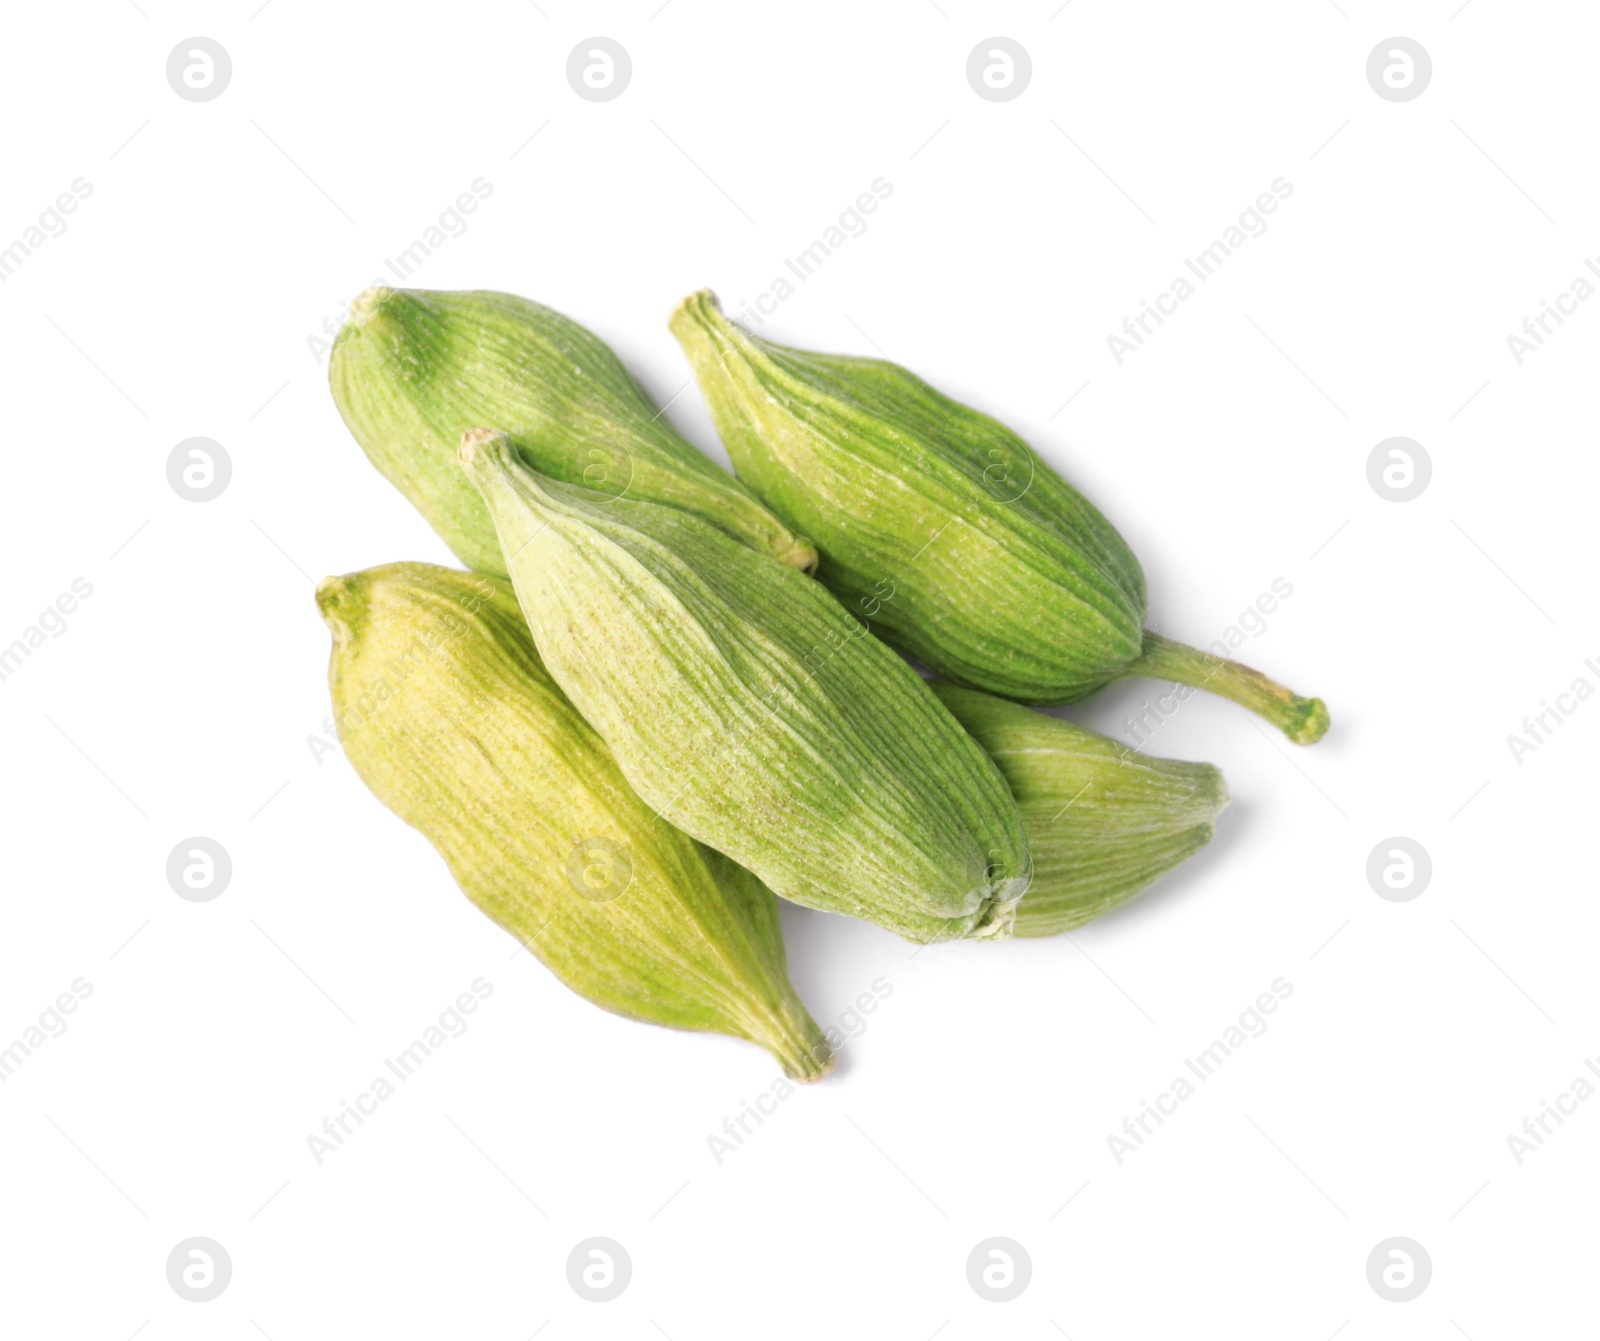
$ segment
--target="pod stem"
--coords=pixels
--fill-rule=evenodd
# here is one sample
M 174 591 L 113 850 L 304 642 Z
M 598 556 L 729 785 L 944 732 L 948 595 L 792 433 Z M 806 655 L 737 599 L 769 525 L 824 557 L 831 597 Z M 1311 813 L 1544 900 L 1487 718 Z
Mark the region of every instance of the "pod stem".
M 1248 709 L 1279 728 L 1295 744 L 1311 744 L 1321 739 L 1329 727 L 1329 714 L 1321 699 L 1302 697 L 1250 667 L 1186 645 L 1148 630 L 1144 631 L 1141 655 L 1121 669 L 1119 678 L 1140 677 L 1169 680 L 1212 692 Z

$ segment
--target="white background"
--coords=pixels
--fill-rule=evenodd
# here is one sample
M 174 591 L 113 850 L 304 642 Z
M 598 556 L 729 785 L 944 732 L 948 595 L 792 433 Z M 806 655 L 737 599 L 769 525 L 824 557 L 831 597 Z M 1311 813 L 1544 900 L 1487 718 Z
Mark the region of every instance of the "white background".
M 98 0 L 9 9 L 0 72 L 7 151 L 0 240 L 14 239 L 78 176 L 94 193 L 0 288 L 7 474 L 1 643 L 81 577 L 94 593 L 0 688 L 6 856 L 0 1042 L 17 1037 L 78 977 L 94 992 L 0 1087 L 2 1331 L 24 1337 L 642 1337 L 1143 1337 L 1192 1333 L 1283 1338 L 1567 1336 L 1589 1327 L 1600 1102 L 1587 1102 L 1519 1165 L 1506 1142 L 1598 1052 L 1592 699 L 1519 765 L 1505 738 L 1600 656 L 1592 593 L 1596 302 L 1517 366 L 1505 341 L 1600 250 L 1593 163 L 1595 15 L 1579 3 L 1135 5 L 906 0 L 790 6 L 483 0 L 454 6 Z M 763 329 L 815 349 L 886 354 L 1015 426 L 1114 520 L 1144 562 L 1159 627 L 1203 644 L 1281 576 L 1295 590 L 1240 656 L 1330 705 L 1328 739 L 1299 750 L 1224 701 L 1195 699 L 1156 735 L 1153 752 L 1218 763 L 1235 797 L 1210 848 L 1136 904 L 1066 939 L 925 950 L 832 916 L 785 910 L 794 983 L 825 1026 L 878 976 L 894 987 L 826 1084 L 795 1094 L 718 1165 L 706 1140 L 775 1078 L 759 1049 L 616 1020 L 570 994 L 460 897 L 432 850 L 369 796 L 339 753 L 313 754 L 329 706 L 313 579 L 396 559 L 453 560 L 346 435 L 308 340 L 479 176 L 494 193 L 411 282 L 515 290 L 569 313 L 611 342 L 696 443 L 723 459 L 664 318 L 694 287 L 751 300 L 878 176 L 894 194 Z M 319 1167 L 305 1141 L 480 974 L 495 992 L 447 1046 Z M 1116 364 L 1105 340 L 1280 176 L 1293 196 L 1137 353 Z M 1280 976 L 1294 994 L 1143 1146 L 1117 1164 L 1106 1141 Z M 626 1246 L 634 1278 L 615 1303 L 586 1303 L 566 1283 L 567 1253 L 592 1234 Z M 611 103 L 580 100 L 563 75 L 568 52 L 595 33 L 628 49 L 633 83 Z M 182 101 L 165 80 L 167 53 L 197 33 L 231 53 L 233 82 L 214 102 Z M 1432 54 L 1433 82 L 1415 102 L 1386 102 L 1366 82 L 1367 53 L 1396 33 Z M 171 1247 L 197 1234 L 226 1246 L 234 1277 L 213 1303 L 179 1299 L 164 1275 Z M 168 852 L 194 834 L 226 847 L 233 881 L 212 903 L 180 901 L 164 876 Z M 1032 84 L 1013 102 L 982 101 L 965 80 L 968 52 L 1001 33 L 1031 53 Z M 967 1285 L 967 1254 L 995 1234 L 1025 1246 L 1034 1277 L 1014 1303 L 990 1304 Z M 226 446 L 234 477 L 215 502 L 178 498 L 164 473 L 174 444 L 200 434 Z M 1415 502 L 1387 502 L 1366 481 L 1372 446 L 1400 434 L 1426 446 L 1434 478 Z M 1369 852 L 1395 834 L 1427 848 L 1433 881 L 1413 902 L 1381 901 L 1364 875 Z M 1434 1264 L 1428 1290 L 1398 1305 L 1368 1286 L 1367 1254 L 1395 1234 L 1421 1242 Z M 1133 682 L 1069 711 L 1108 733 L 1159 685 Z

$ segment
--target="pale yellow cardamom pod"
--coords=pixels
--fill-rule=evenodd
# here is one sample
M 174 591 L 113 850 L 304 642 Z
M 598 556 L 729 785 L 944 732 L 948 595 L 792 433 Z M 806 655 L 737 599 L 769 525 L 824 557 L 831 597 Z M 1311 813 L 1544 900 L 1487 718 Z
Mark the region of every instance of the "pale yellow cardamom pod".
M 788 982 L 775 898 L 751 873 L 666 823 L 634 793 L 602 738 L 586 723 L 542 666 L 509 584 L 495 578 L 403 562 L 323 581 L 317 601 L 334 635 L 330 681 L 339 736 L 351 764 L 380 800 L 433 844 L 468 897 L 580 995 L 620 1015 L 681 1029 L 720 1032 L 766 1047 L 794 1079 L 815 1080 L 833 1065 L 829 1045 Z

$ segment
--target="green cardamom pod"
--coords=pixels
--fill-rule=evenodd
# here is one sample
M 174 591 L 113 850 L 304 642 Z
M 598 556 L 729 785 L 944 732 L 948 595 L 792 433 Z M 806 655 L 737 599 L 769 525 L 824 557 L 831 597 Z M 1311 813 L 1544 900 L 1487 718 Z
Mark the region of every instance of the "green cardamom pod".
M 494 292 L 430 292 L 373 287 L 359 296 L 335 340 L 328 369 L 333 398 L 348 427 L 375 467 L 408 498 L 462 561 L 474 570 L 505 576 L 507 570 L 486 508 L 457 466 L 454 454 L 463 431 L 488 422 L 507 430 L 524 460 L 543 474 L 617 496 L 648 499 L 696 513 L 751 546 L 808 571 L 816 564 L 815 550 L 777 519 L 740 483 L 681 436 L 655 407 L 609 346 L 584 327 L 555 311 L 516 296 Z
M 1046 704 L 1074 701 L 1118 678 L 1148 675 L 1208 689 L 1255 711 L 1298 743 L 1313 743 L 1327 731 L 1328 713 L 1320 700 L 1301 697 L 1247 667 L 1145 631 L 1146 589 L 1140 564 L 1111 524 L 1015 433 L 886 360 L 816 354 L 768 342 L 727 321 L 713 293 L 702 290 L 680 303 L 669 323 L 690 361 L 739 478 L 778 515 L 813 538 L 821 554 L 818 577 L 850 604 L 893 588 L 878 617 L 883 637 L 953 680 L 1015 700 Z
M 381 802 L 430 840 L 467 896 L 581 996 L 619 1015 L 681 1029 L 725 1033 L 766 1047 L 794 1079 L 816 1080 L 833 1065 L 829 1045 L 788 982 L 775 898 L 752 874 L 661 821 L 628 785 L 606 745 L 563 695 L 540 662 L 512 590 L 505 581 L 416 563 L 399 563 L 322 581 L 315 595 L 334 637 L 329 676 L 338 734 L 351 765 Z
M 1049 936 L 1074 929 L 1122 904 L 1205 845 L 1213 834 L 1212 822 L 1229 801 L 1222 774 L 1209 764 L 1150 757 L 1071 723 L 949 682 L 935 681 L 929 687 L 996 762 L 1018 802 L 1033 859 L 1033 882 L 1018 908 L 1014 934 L 1019 937 Z
M 915 940 L 1007 936 L 1030 871 L 1018 810 L 998 770 L 906 664 L 822 586 L 798 571 L 737 543 L 692 514 L 641 501 L 614 500 L 542 477 L 524 466 L 507 435 L 480 429 L 463 436 L 460 457 L 494 517 L 519 600 L 548 671 L 608 744 L 633 788 L 664 818 L 748 868 L 780 896 L 820 909 L 855 915 Z

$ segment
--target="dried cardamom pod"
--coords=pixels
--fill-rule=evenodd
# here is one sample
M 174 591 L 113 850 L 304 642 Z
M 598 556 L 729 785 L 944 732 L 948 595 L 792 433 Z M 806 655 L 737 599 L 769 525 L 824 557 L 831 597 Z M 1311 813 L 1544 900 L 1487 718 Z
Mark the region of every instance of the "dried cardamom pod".
M 832 1067 L 829 1044 L 788 983 L 775 899 L 752 874 L 658 819 L 630 788 L 608 749 L 542 667 L 509 583 L 418 563 L 399 563 L 322 581 L 316 599 L 334 638 L 329 675 L 338 733 L 351 764 L 381 802 L 432 842 L 469 899 L 522 942 L 572 990 L 616 1014 L 672 1027 L 734 1035 L 764 1046 L 795 1079 L 817 1079 Z
M 549 673 L 610 746 L 630 783 L 661 816 L 747 867 L 779 895 L 809 906 L 855 915 L 917 940 L 1006 936 L 1030 872 L 1026 844 L 1014 802 L 996 768 L 907 665 L 816 581 L 736 542 L 694 515 L 650 503 L 612 500 L 527 470 L 506 435 L 481 429 L 464 435 L 460 456 L 495 520 L 519 600 Z
M 1049 936 L 1073 929 L 1122 904 L 1205 845 L 1213 835 L 1212 822 L 1229 801 L 1222 774 L 1212 765 L 1150 757 L 1071 723 L 948 682 L 936 681 L 929 687 L 996 762 L 1016 798 L 1033 857 L 1033 881 L 1018 908 L 1014 935 L 1021 937 Z
M 1298 743 L 1312 743 L 1326 732 L 1329 714 L 1320 700 L 1303 698 L 1248 667 L 1145 631 L 1146 591 L 1141 567 L 1118 533 L 1093 505 L 1052 471 L 1026 442 L 992 418 L 944 396 L 903 368 L 885 360 L 825 355 L 784 347 L 751 335 L 726 319 L 713 293 L 701 291 L 683 301 L 669 323 L 691 363 L 737 474 L 776 514 L 811 536 L 822 556 L 817 575 L 849 605 L 895 591 L 878 616 L 882 636 L 955 681 L 1027 703 L 1074 701 L 1118 678 L 1149 675 L 1207 689 L 1257 712 Z
M 611 349 L 583 326 L 537 303 L 499 292 L 435 292 L 379 288 L 361 293 L 334 342 L 329 371 L 332 395 L 346 424 L 373 464 L 412 502 L 461 560 L 475 570 L 505 576 L 506 569 L 484 504 L 457 467 L 454 454 L 463 431 L 481 424 L 493 423 L 510 433 L 523 459 L 543 474 L 617 496 L 648 499 L 697 513 L 745 543 L 808 571 L 816 564 L 815 550 L 767 511 L 744 486 L 684 439 L 654 406 Z

